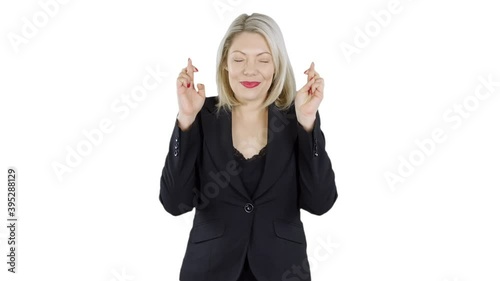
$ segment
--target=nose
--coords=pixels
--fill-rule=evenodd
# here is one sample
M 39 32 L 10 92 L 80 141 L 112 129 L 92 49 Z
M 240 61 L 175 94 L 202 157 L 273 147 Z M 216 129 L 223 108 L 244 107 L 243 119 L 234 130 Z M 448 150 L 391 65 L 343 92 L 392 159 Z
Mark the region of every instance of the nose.
M 251 76 L 255 75 L 257 72 L 256 68 L 255 67 L 255 63 L 253 61 L 249 60 L 247 60 L 244 67 L 243 72 L 244 75 Z

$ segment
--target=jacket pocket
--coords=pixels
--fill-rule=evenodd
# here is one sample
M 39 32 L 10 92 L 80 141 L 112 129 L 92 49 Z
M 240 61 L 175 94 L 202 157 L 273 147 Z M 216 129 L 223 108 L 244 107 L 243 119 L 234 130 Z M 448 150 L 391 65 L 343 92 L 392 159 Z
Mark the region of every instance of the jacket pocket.
M 191 231 L 190 242 L 194 243 L 198 243 L 214 239 L 219 237 L 223 235 L 225 228 L 224 223 L 222 219 L 213 219 L 208 221 L 207 221 L 194 226 Z
M 275 219 L 273 223 L 274 223 L 274 227 L 275 233 L 277 237 L 297 243 L 303 244 L 306 242 L 305 235 L 303 228 L 303 227 L 295 223 L 291 222 L 281 219 Z

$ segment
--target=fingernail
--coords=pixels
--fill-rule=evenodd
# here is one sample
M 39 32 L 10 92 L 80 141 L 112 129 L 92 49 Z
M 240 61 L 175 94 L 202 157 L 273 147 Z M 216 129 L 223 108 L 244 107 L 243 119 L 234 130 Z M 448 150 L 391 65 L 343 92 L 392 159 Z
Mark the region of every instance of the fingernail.
M 304 74 L 307 74 L 308 70 L 306 70 L 305 72 L 304 70 Z
M 190 88 L 190 85 L 192 84 L 188 83 L 187 86 L 187 88 Z
M 195 66 L 194 68 L 197 73 L 198 71 L 198 70 Z

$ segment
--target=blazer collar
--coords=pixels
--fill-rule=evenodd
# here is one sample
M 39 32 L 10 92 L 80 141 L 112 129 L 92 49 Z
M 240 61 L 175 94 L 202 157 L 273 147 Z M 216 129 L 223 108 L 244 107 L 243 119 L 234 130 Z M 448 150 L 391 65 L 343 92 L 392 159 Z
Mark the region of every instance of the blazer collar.
M 253 197 L 250 197 L 242 181 L 239 173 L 231 177 L 230 185 L 242 196 L 249 201 L 254 201 L 263 195 L 278 179 L 289 162 L 293 153 L 295 141 L 297 134 L 296 118 L 293 111 L 280 111 L 274 103 L 268 106 L 268 130 L 266 155 L 264 171 L 257 188 L 254 193 Z M 227 170 L 230 163 L 237 163 L 233 153 L 232 130 L 232 112 L 221 110 L 219 116 L 216 115 L 216 97 L 211 100 L 207 107 L 209 111 L 201 111 L 207 116 L 204 116 L 203 132 L 208 151 L 215 165 L 219 172 Z

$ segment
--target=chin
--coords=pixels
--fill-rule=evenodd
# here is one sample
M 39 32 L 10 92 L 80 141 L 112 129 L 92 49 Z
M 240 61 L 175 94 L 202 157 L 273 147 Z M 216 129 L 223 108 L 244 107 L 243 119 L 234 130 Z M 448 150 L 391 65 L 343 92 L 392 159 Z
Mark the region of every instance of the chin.
M 252 101 L 259 100 L 264 96 L 261 93 L 257 92 L 253 92 L 242 91 L 237 97 L 237 99 L 244 102 L 248 101 Z M 246 90 L 248 90 L 247 88 Z M 264 97 L 265 99 L 265 96 Z

